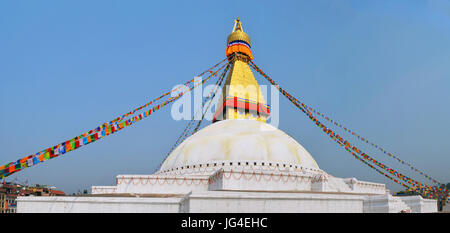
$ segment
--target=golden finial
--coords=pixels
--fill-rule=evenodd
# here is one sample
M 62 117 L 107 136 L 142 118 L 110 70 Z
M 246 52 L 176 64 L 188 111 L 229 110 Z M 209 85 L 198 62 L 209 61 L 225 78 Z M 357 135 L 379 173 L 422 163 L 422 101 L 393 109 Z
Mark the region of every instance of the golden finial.
M 232 33 L 228 36 L 227 43 L 228 44 L 233 41 L 236 40 L 240 40 L 244 41 L 250 45 L 251 47 L 250 38 L 243 30 L 243 28 L 240 20 L 238 16 L 236 20 L 234 20 L 235 22 Z
M 243 31 L 242 25 L 238 16 L 236 20 L 235 21 L 235 22 L 232 32 L 239 31 Z

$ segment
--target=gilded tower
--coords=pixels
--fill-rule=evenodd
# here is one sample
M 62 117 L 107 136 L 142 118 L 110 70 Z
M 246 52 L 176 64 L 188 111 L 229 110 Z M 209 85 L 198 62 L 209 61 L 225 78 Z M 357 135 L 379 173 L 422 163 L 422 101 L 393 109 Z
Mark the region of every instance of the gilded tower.
M 228 74 L 225 85 L 222 91 L 213 120 L 213 122 L 229 119 L 251 119 L 264 122 L 266 121 L 270 114 L 270 109 L 268 105 L 266 105 L 264 97 L 260 88 L 247 62 L 253 59 L 253 56 L 251 52 L 251 44 L 249 35 L 243 31 L 241 21 L 237 17 L 232 32 L 227 39 L 226 55 L 231 65 L 230 71 Z

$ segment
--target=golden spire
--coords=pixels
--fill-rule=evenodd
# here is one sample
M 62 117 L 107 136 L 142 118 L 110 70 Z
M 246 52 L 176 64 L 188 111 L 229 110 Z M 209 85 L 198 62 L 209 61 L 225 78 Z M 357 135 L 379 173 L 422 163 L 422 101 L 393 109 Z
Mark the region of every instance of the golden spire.
M 227 77 L 225 85 L 223 89 L 221 98 L 219 100 L 216 112 L 214 116 L 213 122 L 220 120 L 231 119 L 251 119 L 265 122 L 270 113 L 269 107 L 265 104 L 265 100 L 261 90 L 247 62 L 253 59 L 250 47 L 250 38 L 243 30 L 241 22 L 238 18 L 236 18 L 232 33 L 228 36 L 226 54 L 231 64 L 231 67 Z

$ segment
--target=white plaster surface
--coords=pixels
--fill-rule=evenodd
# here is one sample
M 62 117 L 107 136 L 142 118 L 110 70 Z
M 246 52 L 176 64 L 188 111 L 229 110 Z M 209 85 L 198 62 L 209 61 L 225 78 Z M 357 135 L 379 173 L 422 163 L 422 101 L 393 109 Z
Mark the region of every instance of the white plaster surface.
M 384 184 L 362 181 L 352 178 L 340 178 L 332 176 L 319 168 L 313 158 L 300 144 L 283 132 L 267 124 L 252 120 L 225 120 L 213 124 L 201 130 L 183 142 L 167 159 L 159 171 L 151 175 L 117 175 L 115 186 L 93 186 L 91 190 L 94 196 L 68 197 L 18 197 L 17 212 L 21 213 L 40 212 L 72 213 L 81 212 L 247 212 L 353 212 L 360 213 L 437 212 L 436 200 L 425 199 L 418 197 L 392 197 Z
M 165 176 L 151 175 L 118 175 L 116 181 L 117 179 L 116 193 L 134 193 L 138 194 L 159 193 L 167 193 L 180 194 L 187 193 L 191 191 L 204 191 L 208 190 L 209 184 L 208 182 L 209 176 L 205 175 L 176 176 L 169 175 Z
M 402 201 L 410 207 L 413 213 L 430 213 L 437 212 L 437 204 L 436 200 L 430 199 L 425 199 L 418 195 L 416 196 L 398 196 Z
M 117 175 L 117 181 L 123 181 L 116 186 L 94 186 L 95 190 L 106 190 L 106 192 L 98 192 L 99 196 L 79 197 L 21 197 L 17 199 L 18 206 L 17 210 L 22 213 L 39 212 L 73 213 L 80 212 L 224 212 L 259 212 L 263 213 L 276 212 L 325 212 L 344 213 L 348 212 L 363 213 L 397 213 L 402 211 L 411 212 L 437 212 L 436 201 L 414 197 L 394 197 L 389 194 L 382 184 L 359 181 L 353 178 L 342 179 L 319 172 L 315 175 L 300 172 L 260 171 L 246 170 L 220 169 L 210 175 L 169 176 L 159 175 Z M 191 184 L 173 182 L 174 178 Z M 365 187 L 363 191 L 354 187 L 361 186 Z M 138 197 L 122 197 L 133 194 Z M 200 182 L 195 186 L 190 182 Z M 125 180 L 131 181 L 126 184 Z M 176 195 L 181 197 L 172 197 Z
M 188 208 L 185 197 L 175 198 L 171 197 L 165 198 L 151 198 L 129 197 L 79 197 L 62 196 L 58 197 L 17 197 L 17 203 L 18 212 L 23 213 L 137 213 L 144 212 L 148 213 L 155 212 L 165 212 L 170 213 L 187 212 Z
M 204 128 L 188 138 L 182 143 L 170 154 L 161 167 L 161 170 L 164 170 L 189 164 L 197 164 L 202 162 L 224 160 L 258 160 L 278 162 L 295 163 L 305 167 L 319 168 L 317 164 L 311 155 L 307 152 L 305 148 L 288 135 L 280 130 L 266 123 L 254 120 L 238 119 L 219 121 Z
M 311 193 L 294 193 L 272 192 L 237 192 L 209 191 L 211 192 L 193 193 L 190 197 L 190 212 L 196 213 L 205 212 L 213 212 L 230 213 L 237 212 L 242 213 L 246 212 L 269 213 L 305 212 L 310 213 L 319 212 L 357 212 L 361 213 L 363 210 L 363 204 L 364 198 L 356 195 L 329 194 Z
M 379 195 L 367 196 L 364 205 L 364 212 L 369 213 L 399 213 L 403 211 L 410 212 L 411 212 L 411 208 L 402 201 L 402 199 L 393 196 L 389 194 L 385 194 L 383 195 Z

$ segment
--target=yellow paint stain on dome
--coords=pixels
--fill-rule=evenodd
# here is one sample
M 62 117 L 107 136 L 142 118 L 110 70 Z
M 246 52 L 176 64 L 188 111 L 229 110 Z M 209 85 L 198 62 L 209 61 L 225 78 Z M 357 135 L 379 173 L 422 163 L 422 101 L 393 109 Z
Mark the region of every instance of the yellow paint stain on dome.
M 186 164 L 187 160 L 187 159 L 189 156 L 191 148 L 195 145 L 193 144 L 187 144 L 189 145 L 184 145 L 183 149 L 182 147 L 183 163 Z
M 302 160 L 299 154 L 298 153 L 298 149 L 299 149 L 297 145 L 293 144 L 286 144 L 288 148 L 288 149 L 291 153 L 292 154 L 294 155 L 297 160 L 298 163 L 301 163 Z
M 267 154 L 267 157 L 270 161 L 272 158 L 271 159 L 270 147 L 270 143 L 267 136 L 266 137 L 262 137 L 262 139 L 263 139 L 265 143 L 263 143 L 263 145 L 265 149 Z
M 231 152 L 230 143 L 230 139 L 228 138 L 224 138 L 226 139 L 222 140 L 221 144 L 223 148 L 225 155 L 225 159 L 228 160 L 229 160 L 230 156 L 230 150 Z

